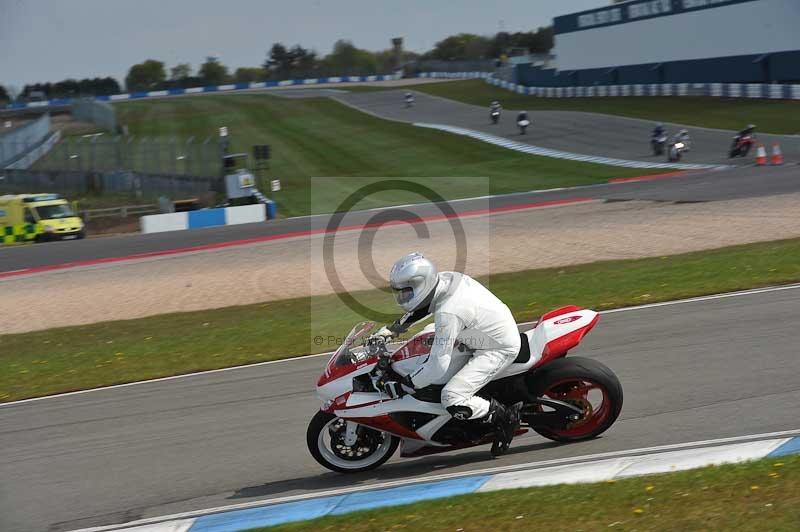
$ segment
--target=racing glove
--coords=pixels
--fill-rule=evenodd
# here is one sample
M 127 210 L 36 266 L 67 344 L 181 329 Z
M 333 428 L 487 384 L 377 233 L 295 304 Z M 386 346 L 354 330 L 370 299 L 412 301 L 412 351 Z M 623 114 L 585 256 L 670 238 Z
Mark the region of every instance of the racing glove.
M 406 375 L 397 380 L 387 381 L 383 383 L 383 391 L 393 399 L 402 397 L 405 395 L 412 394 L 416 391 L 410 376 Z
M 395 333 L 386 326 L 383 326 L 371 336 L 376 337 L 381 337 L 388 342 L 391 338 L 395 336 Z

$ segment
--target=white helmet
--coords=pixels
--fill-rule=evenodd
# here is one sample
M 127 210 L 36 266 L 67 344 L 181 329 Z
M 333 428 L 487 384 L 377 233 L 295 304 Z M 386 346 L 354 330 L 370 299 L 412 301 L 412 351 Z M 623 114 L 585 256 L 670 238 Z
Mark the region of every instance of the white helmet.
M 438 272 L 436 266 L 419 252 L 414 252 L 403 257 L 394 264 L 390 272 L 389 281 L 397 303 L 408 312 L 415 311 L 425 303 L 430 304 L 428 297 L 432 296 L 438 282 Z

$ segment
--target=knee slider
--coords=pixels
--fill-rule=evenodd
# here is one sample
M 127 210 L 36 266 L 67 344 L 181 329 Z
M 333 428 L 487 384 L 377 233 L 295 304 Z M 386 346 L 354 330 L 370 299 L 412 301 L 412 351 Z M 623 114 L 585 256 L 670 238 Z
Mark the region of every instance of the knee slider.
M 467 420 L 471 418 L 473 414 L 472 409 L 467 406 L 460 406 L 452 405 L 445 408 L 451 415 L 454 419 L 461 420 Z

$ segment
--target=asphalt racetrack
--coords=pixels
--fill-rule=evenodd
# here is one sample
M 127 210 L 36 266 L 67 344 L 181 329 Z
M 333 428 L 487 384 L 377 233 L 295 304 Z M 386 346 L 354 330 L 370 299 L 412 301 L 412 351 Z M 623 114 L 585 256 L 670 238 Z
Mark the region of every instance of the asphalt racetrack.
M 497 126 L 490 123 L 487 100 L 485 108 L 425 94 L 415 91 L 415 105 L 407 109 L 403 104 L 404 90 L 351 93 L 333 96 L 336 100 L 383 118 L 403 121 L 451 125 L 483 132 L 546 148 L 581 154 L 649 162 L 666 162 L 666 156 L 652 156 L 649 140 L 654 124 L 650 121 L 602 114 L 568 111 L 537 111 L 528 113 L 531 122 L 526 135 L 520 135 L 516 125 L 516 111 L 506 110 Z M 680 162 L 728 165 L 748 165 L 753 163 L 754 152 L 746 158 L 728 159 L 728 152 L 735 132 L 674 124 L 665 124 L 667 131 L 672 135 L 682 128 L 688 129 L 692 140 L 691 150 Z M 779 142 L 785 157 L 791 161 L 800 161 L 800 136 L 770 135 L 756 132 L 756 138 L 770 150 L 774 142 Z M 680 105 L 680 100 L 676 98 L 676 105 Z
M 685 174 L 658 179 L 572 188 L 563 190 L 523 193 L 492 197 L 488 202 L 491 209 L 508 206 L 576 198 L 587 198 L 613 200 L 641 200 L 675 202 L 702 202 L 776 195 L 800 191 L 800 168 L 796 164 L 780 167 L 746 167 L 734 169 L 689 172 Z M 0 251 L 0 278 L 12 272 L 22 273 L 27 270 L 88 261 L 104 260 L 141 254 L 166 252 L 179 248 L 187 248 L 326 229 L 331 216 L 321 215 L 252 224 L 196 230 L 149 234 L 136 234 L 87 239 L 80 241 L 56 242 L 43 245 L 9 247 Z M 450 203 L 456 213 L 486 208 L 487 200 L 458 200 Z M 422 204 L 407 210 L 422 216 L 440 214 L 439 206 Z M 349 219 L 366 222 L 374 215 L 373 211 Z
M 395 458 L 375 472 L 344 477 L 324 470 L 310 457 L 305 446 L 305 429 L 318 405 L 313 386 L 327 358 L 313 357 L 0 406 L 0 529 L 19 532 L 68 530 L 339 487 L 580 455 L 796 428 L 800 397 L 795 317 L 800 313 L 800 288 L 607 313 L 574 353 L 599 359 L 617 372 L 625 390 L 625 407 L 617 424 L 600 439 L 571 445 L 557 445 L 532 434 L 515 439 L 510 455 L 491 461 L 487 447 L 411 460 Z

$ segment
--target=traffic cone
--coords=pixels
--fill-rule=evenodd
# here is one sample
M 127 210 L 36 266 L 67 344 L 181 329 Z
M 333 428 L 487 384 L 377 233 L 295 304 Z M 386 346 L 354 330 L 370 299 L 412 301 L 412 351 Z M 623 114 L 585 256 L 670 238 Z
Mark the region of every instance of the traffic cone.
M 756 162 L 757 166 L 762 166 L 766 165 L 767 161 L 767 157 L 765 148 L 763 144 L 759 144 L 757 150 L 756 158 Z
M 772 165 L 784 165 L 784 159 L 780 147 L 778 143 L 774 143 L 773 148 L 771 162 Z

